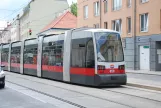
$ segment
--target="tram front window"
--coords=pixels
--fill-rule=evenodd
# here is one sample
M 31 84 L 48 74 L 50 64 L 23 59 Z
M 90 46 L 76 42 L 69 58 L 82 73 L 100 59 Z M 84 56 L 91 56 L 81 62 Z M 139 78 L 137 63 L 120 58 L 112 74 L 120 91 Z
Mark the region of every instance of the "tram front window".
M 116 33 L 102 32 L 96 32 L 95 35 L 96 40 L 97 52 L 97 58 L 99 62 L 122 62 L 124 59 L 123 49 L 122 46 L 120 34 Z

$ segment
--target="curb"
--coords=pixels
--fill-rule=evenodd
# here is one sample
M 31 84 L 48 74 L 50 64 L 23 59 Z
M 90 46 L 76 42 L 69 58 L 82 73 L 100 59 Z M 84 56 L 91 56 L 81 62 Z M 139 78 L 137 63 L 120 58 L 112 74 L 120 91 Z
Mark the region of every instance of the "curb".
M 161 91 L 161 87 L 157 87 L 144 85 L 132 83 L 128 83 L 126 84 L 127 86 L 138 87 L 140 88 L 152 90 Z
M 138 73 L 134 72 L 125 72 L 128 73 L 135 74 L 139 74 L 150 75 L 161 76 L 161 74 L 157 74 L 149 73 L 140 73 L 136 72 Z

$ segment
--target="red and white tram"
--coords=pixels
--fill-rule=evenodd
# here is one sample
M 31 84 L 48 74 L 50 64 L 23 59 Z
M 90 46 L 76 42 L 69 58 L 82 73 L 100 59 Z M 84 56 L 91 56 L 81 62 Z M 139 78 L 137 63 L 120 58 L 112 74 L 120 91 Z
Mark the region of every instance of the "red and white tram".
M 40 36 L 36 39 L 30 39 L 20 42 L 13 42 L 15 43 L 1 45 L 1 57 L 0 62 L 6 66 L 5 70 L 18 73 L 46 78 L 63 81 L 73 83 L 96 86 L 117 85 L 125 85 L 127 78 L 125 71 L 124 55 L 123 50 L 120 34 L 117 32 L 112 30 L 102 29 L 78 28 L 80 29 L 75 29 L 64 32 L 66 34 L 54 35 Z

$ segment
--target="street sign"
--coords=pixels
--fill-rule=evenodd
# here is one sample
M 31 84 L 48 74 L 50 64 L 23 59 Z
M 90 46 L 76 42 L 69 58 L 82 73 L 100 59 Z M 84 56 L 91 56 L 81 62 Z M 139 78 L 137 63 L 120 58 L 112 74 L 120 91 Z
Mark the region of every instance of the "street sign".
M 144 48 L 149 48 L 149 46 L 144 46 Z

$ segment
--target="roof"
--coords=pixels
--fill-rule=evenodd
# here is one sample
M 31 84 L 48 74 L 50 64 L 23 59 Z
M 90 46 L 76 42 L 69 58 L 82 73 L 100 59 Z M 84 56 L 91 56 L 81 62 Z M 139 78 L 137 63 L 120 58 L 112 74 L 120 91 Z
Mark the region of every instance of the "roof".
M 77 26 L 77 17 L 72 14 L 71 12 L 67 11 L 67 12 L 60 16 L 56 19 L 55 19 L 49 24 L 40 31 L 42 32 L 48 30 L 52 28 L 76 28 Z
M 109 29 L 89 29 L 84 31 L 97 32 L 112 32 L 119 33 L 119 32 Z

